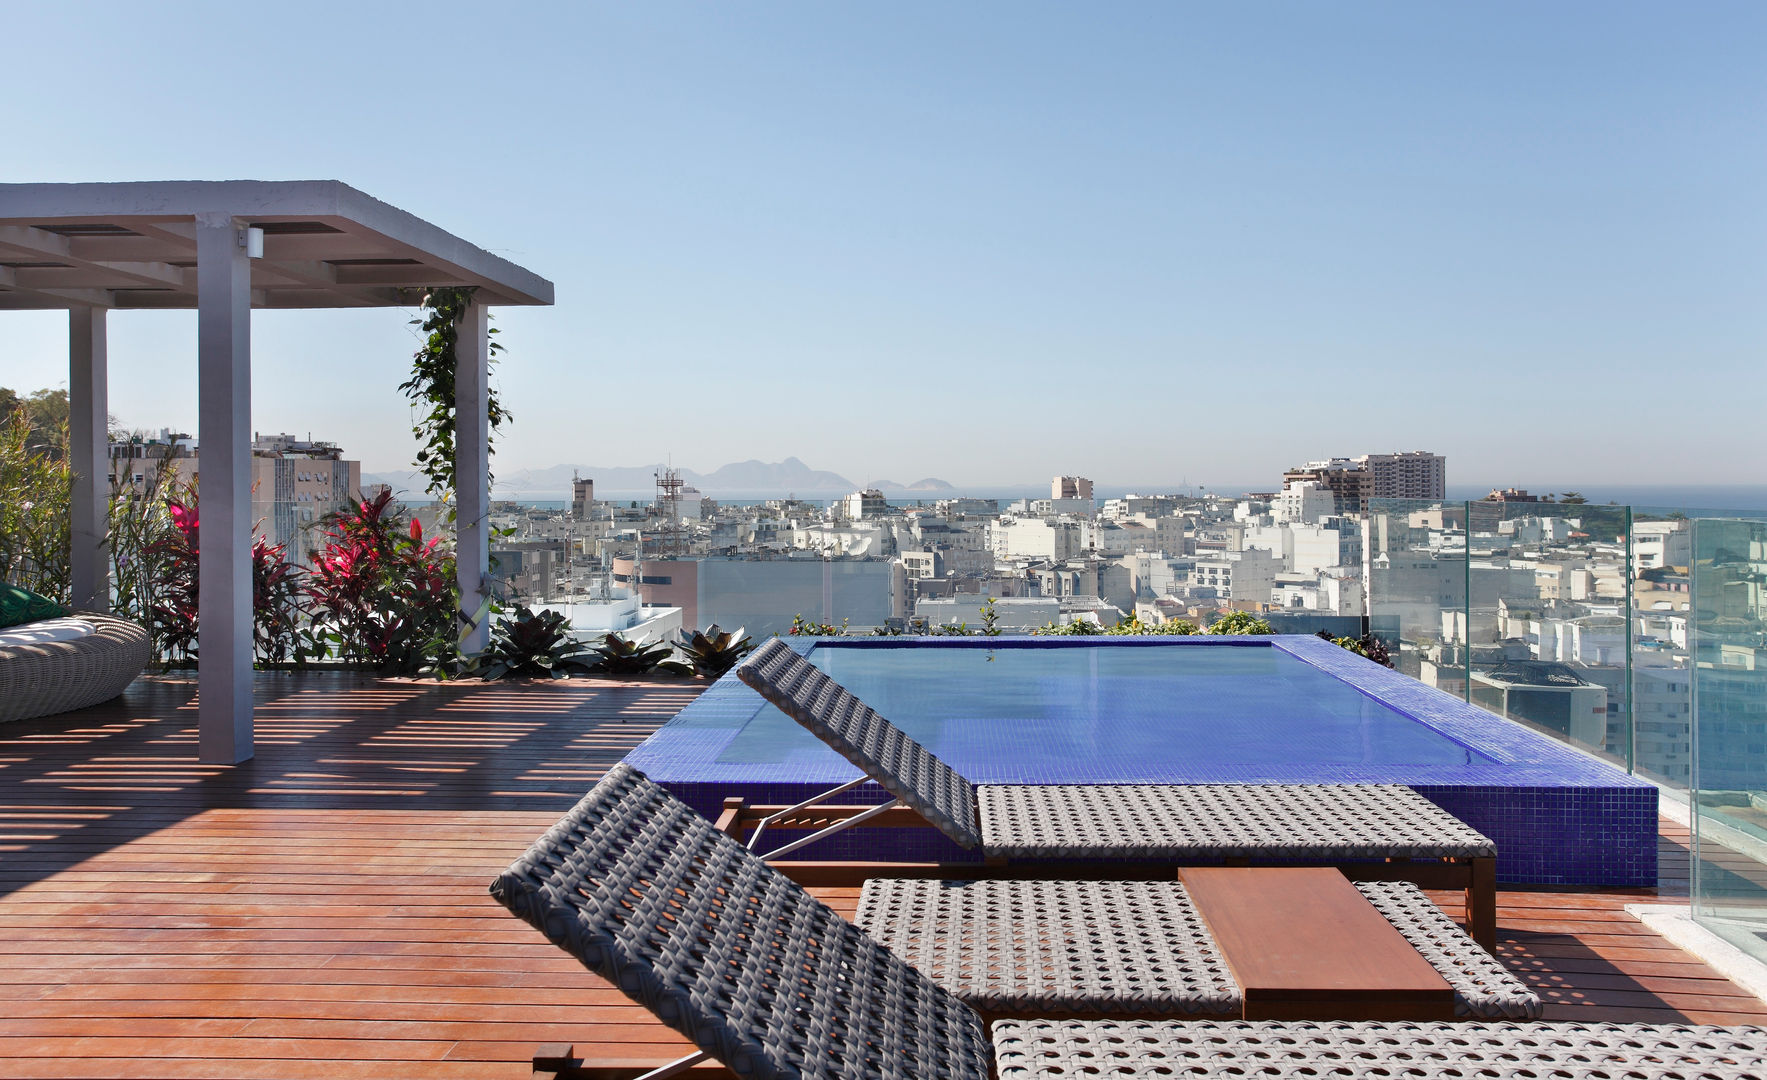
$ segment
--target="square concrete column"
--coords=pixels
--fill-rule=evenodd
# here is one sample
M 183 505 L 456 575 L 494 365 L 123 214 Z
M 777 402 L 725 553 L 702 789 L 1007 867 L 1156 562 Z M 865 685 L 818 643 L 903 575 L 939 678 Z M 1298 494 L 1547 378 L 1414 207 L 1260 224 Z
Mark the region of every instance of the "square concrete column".
M 456 528 L 457 576 L 461 615 L 459 647 L 462 656 L 476 655 L 488 645 L 490 624 L 489 603 L 489 421 L 488 376 L 490 348 L 488 307 L 470 302 L 456 322 L 456 407 L 455 460 L 457 509 Z
M 69 462 L 74 475 L 71 512 L 71 601 L 74 609 L 108 611 L 111 607 L 107 541 L 109 493 L 107 354 L 106 310 L 99 307 L 70 308 Z
M 199 444 L 198 481 L 200 535 L 199 672 L 200 760 L 206 763 L 236 764 L 253 756 L 251 513 L 250 261 L 240 235 L 246 223 L 226 215 L 199 215 L 196 222 L 198 297 Z

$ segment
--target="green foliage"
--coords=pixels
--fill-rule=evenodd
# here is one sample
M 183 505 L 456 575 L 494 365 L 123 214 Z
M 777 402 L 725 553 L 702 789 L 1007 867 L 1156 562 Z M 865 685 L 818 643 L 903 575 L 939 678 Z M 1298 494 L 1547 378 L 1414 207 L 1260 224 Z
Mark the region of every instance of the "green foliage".
M 980 609 L 983 621 L 982 636 L 999 636 L 1000 632 L 998 624 L 999 617 L 996 608 L 996 598 L 990 597 Z
M 354 500 L 321 521 L 322 547 L 314 555 L 306 590 L 313 612 L 313 656 L 335 655 L 348 665 L 390 675 L 446 675 L 457 657 L 455 629 L 458 600 L 454 555 L 443 548 L 439 537 L 424 538 L 419 522 L 406 519 L 387 491 L 367 503 Z
M 1275 632 L 1268 622 L 1248 612 L 1232 611 L 1227 613 L 1206 629 L 1205 633 L 1212 635 L 1271 635 Z
M 1098 624 L 1080 618 L 1076 618 L 1069 623 L 1061 624 L 1052 622 L 1030 632 L 1037 636 L 1080 636 L 1097 635 L 1102 632 Z
M 585 673 L 593 669 L 596 656 L 569 636 L 569 621 L 560 613 L 549 611 L 535 613 L 525 606 L 518 606 L 513 616 L 499 618 L 491 631 L 489 646 L 462 672 L 489 681 L 504 678 L 526 677 L 564 679 L 573 672 Z
M 456 486 L 455 457 L 457 423 L 455 395 L 457 320 L 472 300 L 473 288 L 439 288 L 428 291 L 421 304 L 428 311 L 424 318 L 411 320 L 424 334 L 424 342 L 414 355 L 411 377 L 398 387 L 412 403 L 417 417 L 412 430 L 420 445 L 414 462 L 427 478 L 426 490 L 443 504 L 451 503 Z M 488 390 L 488 436 L 493 438 L 508 417 L 494 387 Z M 490 346 L 492 364 L 503 347 L 493 339 Z
M 176 530 L 170 511 L 170 503 L 195 504 L 195 486 L 180 479 L 175 459 L 161 458 L 143 490 L 138 492 L 122 474 L 112 484 L 108 510 L 109 544 L 115 613 L 148 629 L 152 646 L 153 663 L 164 664 L 172 659 L 172 645 L 160 631 L 152 615 L 156 607 L 166 602 L 164 594 L 171 577 Z
M 1334 637 L 1326 631 L 1321 630 L 1316 633 L 1317 637 L 1331 642 L 1339 647 L 1367 658 L 1386 667 L 1391 668 L 1395 666 L 1390 658 L 1388 647 L 1383 640 L 1371 633 L 1356 637 Z
M 28 405 L 20 403 L 0 419 L 0 578 L 66 605 L 70 597 L 71 501 L 73 476 L 66 457 L 65 393 L 61 422 L 51 436 L 53 446 L 40 446 L 43 436 L 34 425 Z
M 1160 623 L 1142 623 L 1136 615 L 1131 614 L 1112 627 L 1104 630 L 1104 634 L 1113 636 L 1142 635 L 1194 635 L 1200 632 L 1196 624 L 1185 620 L 1170 620 Z
M 837 626 L 826 622 L 820 623 L 804 619 L 801 614 L 795 614 L 792 625 L 788 632 L 789 636 L 846 636 L 850 619 L 845 619 Z
M 47 453 L 54 461 L 66 457 L 66 435 L 70 414 L 68 391 L 64 389 L 42 389 L 25 396 L 0 386 L 0 428 L 12 426 L 17 420 L 16 414 L 22 408 L 27 431 L 24 444 L 29 451 Z
M 635 675 L 646 674 L 663 666 L 672 653 L 671 644 L 661 641 L 652 641 L 648 637 L 635 640 L 627 638 L 617 632 L 609 632 L 595 649 L 598 654 L 593 670 L 620 675 Z M 681 671 L 686 669 L 681 665 L 673 665 L 670 670 Z
M 253 586 L 253 628 L 254 656 L 259 665 L 303 664 L 309 655 L 308 636 L 303 632 L 308 609 L 304 585 L 305 571 L 287 560 L 285 545 L 272 544 L 262 536 L 254 536 L 252 550 Z
M 744 635 L 744 627 L 733 631 L 724 631 L 715 623 L 704 631 L 695 631 L 690 635 L 683 631 L 675 645 L 684 654 L 693 672 L 701 677 L 714 679 L 728 672 L 753 648 L 751 639 Z

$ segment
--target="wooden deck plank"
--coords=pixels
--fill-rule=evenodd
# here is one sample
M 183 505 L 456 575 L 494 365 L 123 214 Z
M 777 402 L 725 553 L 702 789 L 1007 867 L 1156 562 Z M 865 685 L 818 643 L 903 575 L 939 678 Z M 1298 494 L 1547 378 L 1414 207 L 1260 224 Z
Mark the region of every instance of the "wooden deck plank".
M 189 679 L 146 679 L 117 702 L 85 712 L 0 727 L 0 1076 L 417 1078 L 525 1078 L 535 1042 L 567 1041 L 602 1057 L 652 1065 L 680 1055 L 686 1042 L 505 913 L 486 893 L 486 884 L 599 776 L 697 693 L 694 682 L 582 682 L 529 686 L 425 683 L 282 675 L 259 678 L 259 756 L 236 768 L 197 765 Z M 1504 891 L 1499 898 L 1499 950 L 1506 963 L 1547 998 L 1549 1018 L 1767 1023 L 1767 1007 L 1626 915 L 1624 904 L 1686 895 L 1686 830 L 1662 823 L 1663 879 L 1659 891 Z M 811 890 L 850 917 L 857 888 Z M 1460 896 L 1431 894 L 1457 918 Z

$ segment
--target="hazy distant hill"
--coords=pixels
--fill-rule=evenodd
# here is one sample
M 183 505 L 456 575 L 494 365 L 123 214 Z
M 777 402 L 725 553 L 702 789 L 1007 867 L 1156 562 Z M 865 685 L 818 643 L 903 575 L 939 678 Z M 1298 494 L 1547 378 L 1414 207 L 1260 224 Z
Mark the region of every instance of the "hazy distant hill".
M 834 496 L 858 490 L 858 485 L 837 473 L 813 469 L 794 456 L 773 464 L 753 459 L 724 465 L 708 474 L 680 467 L 682 480 L 714 499 L 726 492 L 794 494 L 810 496 Z M 654 491 L 655 476 L 667 467 L 659 464 L 621 467 L 562 464 L 544 468 L 495 472 L 494 497 L 503 498 L 568 500 L 573 474 L 594 481 L 597 493 L 634 493 Z M 363 484 L 387 483 L 397 490 L 421 497 L 423 478 L 415 472 L 363 474 Z M 886 492 L 916 493 L 949 492 L 953 486 L 939 478 L 927 478 L 905 485 L 883 480 L 872 485 Z

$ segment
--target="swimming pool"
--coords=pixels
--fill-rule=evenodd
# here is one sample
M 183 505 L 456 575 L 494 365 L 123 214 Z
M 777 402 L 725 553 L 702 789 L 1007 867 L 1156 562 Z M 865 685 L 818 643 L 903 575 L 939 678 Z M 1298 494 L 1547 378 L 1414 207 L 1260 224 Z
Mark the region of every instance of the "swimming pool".
M 1314 637 L 1180 638 L 811 639 L 791 643 L 819 667 L 976 783 L 1072 783 L 1367 782 L 1407 784 L 1496 840 L 1503 880 L 1546 884 L 1646 885 L 1655 883 L 1656 789 L 1605 763 Z M 762 802 L 794 802 L 854 776 L 857 770 L 730 675 L 725 677 L 628 756 L 633 764 L 709 815 L 731 794 Z M 879 843 L 895 858 L 962 858 L 917 831 L 878 830 L 861 839 L 836 838 L 825 857 L 876 857 Z

